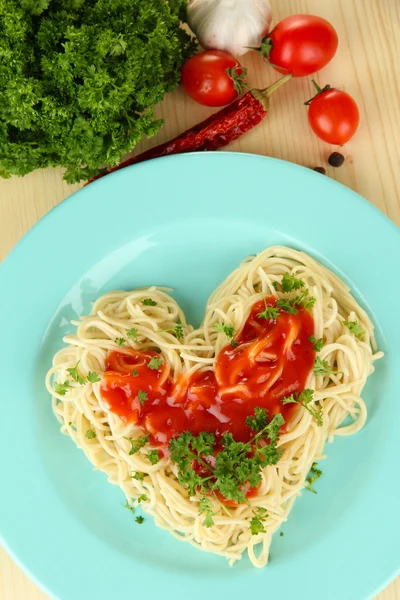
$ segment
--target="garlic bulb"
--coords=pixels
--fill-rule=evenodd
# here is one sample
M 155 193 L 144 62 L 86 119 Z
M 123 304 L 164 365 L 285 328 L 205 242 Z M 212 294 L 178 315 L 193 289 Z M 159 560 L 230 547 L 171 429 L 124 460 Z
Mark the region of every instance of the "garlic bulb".
M 187 17 L 189 25 L 198 38 L 201 45 L 207 49 L 213 49 L 224 50 L 235 56 L 240 56 L 248 52 L 248 47 L 259 47 L 263 37 L 268 33 L 271 20 L 271 10 L 268 0 L 189 0 Z

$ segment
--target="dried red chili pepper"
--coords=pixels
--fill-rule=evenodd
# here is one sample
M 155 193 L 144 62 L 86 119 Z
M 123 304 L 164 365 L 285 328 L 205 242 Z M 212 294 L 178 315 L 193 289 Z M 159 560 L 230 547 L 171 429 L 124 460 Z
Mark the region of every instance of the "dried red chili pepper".
M 254 127 L 266 116 L 269 106 L 269 99 L 273 92 L 292 77 L 289 73 L 264 90 L 251 90 L 243 96 L 208 118 L 170 141 L 150 149 L 123 162 L 119 165 L 91 179 L 86 185 L 112 172 L 143 161 L 168 155 L 200 151 L 216 150 L 230 143 Z

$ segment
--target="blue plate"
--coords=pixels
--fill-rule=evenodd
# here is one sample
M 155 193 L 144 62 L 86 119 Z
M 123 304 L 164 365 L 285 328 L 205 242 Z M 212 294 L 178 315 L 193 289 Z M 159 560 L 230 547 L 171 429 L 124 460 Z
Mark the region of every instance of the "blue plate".
M 256 598 L 262 589 L 267 597 L 302 600 L 365 600 L 387 584 L 399 568 L 399 440 L 400 406 L 399 231 L 387 218 L 352 191 L 315 172 L 281 161 L 244 154 L 212 153 L 165 158 L 133 166 L 106 177 L 71 196 L 36 225 L 13 250 L 0 269 L 0 361 L 2 372 L 1 492 L 0 497 L 1 532 L 7 550 L 46 592 L 61 600 L 117 600 L 129 597 L 212 599 L 241 600 L 245 594 Z M 386 353 L 368 382 L 364 396 L 370 413 L 365 429 L 353 437 L 338 439 L 328 447 L 317 495 L 305 492 L 295 505 L 281 536 L 274 536 L 269 567 L 257 571 L 245 557 L 232 568 L 222 558 L 200 552 L 157 528 L 148 516 L 140 527 L 124 506 L 123 492 L 107 483 L 105 476 L 94 470 L 70 439 L 61 435 L 43 382 L 54 352 L 62 346 L 62 336 L 71 330 L 70 321 L 89 310 L 90 302 L 108 290 L 156 284 L 174 287 L 177 300 L 193 323 L 200 322 L 207 296 L 244 257 L 277 243 L 305 250 L 339 274 L 351 287 L 376 324 L 379 347 Z

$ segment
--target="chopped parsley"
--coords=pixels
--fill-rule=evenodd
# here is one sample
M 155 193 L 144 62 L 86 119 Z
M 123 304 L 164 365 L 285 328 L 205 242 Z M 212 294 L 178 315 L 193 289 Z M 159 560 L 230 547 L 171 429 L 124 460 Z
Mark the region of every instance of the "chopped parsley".
M 148 399 L 148 395 L 145 391 L 141 390 L 139 390 L 137 396 L 139 401 L 143 406 Z
M 322 475 L 322 470 L 320 470 L 317 466 L 318 462 L 313 462 L 308 476 L 306 479 L 307 483 L 306 485 L 306 489 L 316 494 L 317 493 L 315 489 L 314 490 L 313 485 Z
M 147 501 L 148 499 L 147 495 L 145 494 L 141 494 L 137 499 L 138 503 L 141 503 L 143 501 Z
M 130 438 L 125 437 L 124 439 L 128 440 L 131 444 L 131 448 L 128 455 L 132 455 L 138 452 L 149 440 L 150 434 L 146 434 L 140 438 L 133 440 Z
M 352 333 L 359 339 L 361 340 L 364 336 L 366 333 L 366 331 L 361 329 L 360 324 L 356 321 L 343 321 L 343 323 L 350 331 Z
M 233 326 L 233 325 L 225 323 L 226 322 L 220 323 L 215 323 L 214 326 L 214 330 L 221 333 L 224 333 L 228 339 L 230 339 L 234 338 L 235 334 L 235 330 Z
M 159 454 L 158 450 L 150 450 L 147 455 L 148 458 L 151 464 L 154 465 L 158 463 L 159 461 Z
M 92 439 L 96 438 L 96 432 L 90 429 L 88 430 L 87 430 L 85 435 L 87 439 Z
M 138 524 L 142 524 L 144 521 L 144 517 L 140 515 L 136 517 L 135 520 Z
M 213 515 L 217 513 L 213 513 L 213 506 L 211 502 L 208 497 L 205 496 L 200 498 L 199 503 L 199 515 L 205 514 L 205 517 L 203 521 L 202 525 L 208 528 L 214 525 Z
M 280 532 L 280 537 L 283 537 L 284 536 L 284 532 Z
M 187 490 L 191 497 L 198 491 L 205 495 L 212 492 L 218 492 L 227 500 L 232 500 L 240 504 L 246 501 L 244 489 L 245 484 L 249 483 L 251 487 L 256 487 L 261 481 L 261 469 L 268 465 L 277 464 L 283 452 L 276 447 L 280 428 L 285 422 L 282 415 L 277 413 L 270 422 L 258 430 L 251 440 L 246 443 L 235 441 L 231 433 L 225 433 L 221 440 L 222 449 L 215 456 L 215 466 L 211 466 L 206 458 L 214 455 L 216 442 L 213 434 L 209 432 L 203 432 L 196 436 L 186 431 L 176 438 L 172 439 L 169 446 L 171 460 L 178 465 L 178 480 Z M 203 467 L 207 475 L 200 475 L 193 467 L 195 462 Z M 266 414 L 258 412 L 254 417 L 266 422 Z M 251 425 L 258 428 L 261 421 L 249 421 Z
M 69 381 L 66 381 L 62 383 L 55 382 L 54 385 L 54 389 L 56 393 L 62 396 L 64 396 L 69 388 L 71 387 Z
M 132 339 L 135 343 L 138 343 L 138 329 L 134 328 L 130 328 L 132 329 L 127 330 L 126 334 L 128 338 Z
M 95 383 L 101 381 L 101 379 L 97 373 L 93 372 L 90 371 L 87 376 L 87 381 L 91 383 Z
M 79 360 L 75 366 L 76 367 L 68 368 L 67 370 L 68 372 L 71 376 L 73 380 L 82 385 L 86 384 L 86 380 L 79 375 L 78 370 L 78 366 L 80 361 Z
M 115 339 L 115 343 L 118 345 L 122 347 L 125 343 L 125 339 L 122 337 L 118 337 Z
M 149 369 L 154 370 L 158 370 L 163 362 L 163 360 L 159 358 L 153 358 L 155 357 L 151 358 L 147 366 L 148 366 Z
M 282 404 L 296 403 L 304 407 L 316 420 L 318 426 L 323 426 L 323 421 L 322 406 L 318 409 L 311 405 L 311 403 L 313 400 L 313 390 L 309 389 L 304 389 L 301 393 L 297 392 L 289 396 L 282 397 Z
M 259 507 L 253 512 L 253 516 L 250 522 L 250 528 L 252 535 L 257 535 L 260 533 L 266 533 L 266 531 L 263 523 L 268 516 L 266 508 Z
M 297 290 L 304 287 L 306 285 L 305 284 L 302 280 L 298 279 L 294 276 L 287 272 L 283 275 L 281 283 L 284 292 L 289 292 L 293 290 Z
M 314 336 L 310 336 L 308 339 L 313 346 L 313 348 L 316 352 L 320 352 L 324 344 L 323 339 L 323 338 L 316 339 Z
M 139 372 L 135 369 L 133 369 L 131 373 L 132 376 L 135 377 L 139 376 Z
M 137 472 L 133 473 L 132 474 L 132 478 L 133 478 L 139 481 L 139 482 L 143 482 L 144 478 L 144 474 Z
M 316 357 L 313 368 L 313 370 L 316 376 L 324 376 L 324 375 L 328 376 L 332 374 L 337 374 L 340 372 L 338 371 L 333 371 L 327 361 L 320 358 L 321 357 Z
M 156 306 L 157 304 L 157 302 L 156 302 L 150 298 L 145 298 L 142 300 L 142 304 L 145 306 Z

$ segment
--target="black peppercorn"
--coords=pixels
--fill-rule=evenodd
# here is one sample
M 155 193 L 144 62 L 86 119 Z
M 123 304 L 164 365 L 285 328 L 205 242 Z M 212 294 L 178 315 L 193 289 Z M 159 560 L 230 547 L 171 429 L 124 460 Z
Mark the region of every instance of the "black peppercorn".
M 344 163 L 345 159 L 343 155 L 341 153 L 337 152 L 333 152 L 329 157 L 328 159 L 328 163 L 333 167 L 339 167 Z
M 321 167 L 315 167 L 313 170 L 323 175 L 327 174 L 326 173 L 326 172 L 325 168 Z

